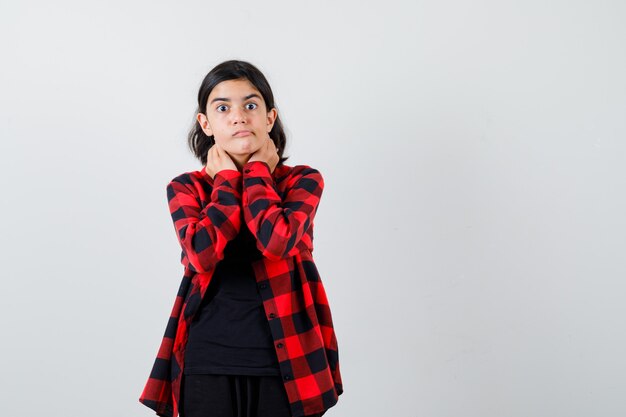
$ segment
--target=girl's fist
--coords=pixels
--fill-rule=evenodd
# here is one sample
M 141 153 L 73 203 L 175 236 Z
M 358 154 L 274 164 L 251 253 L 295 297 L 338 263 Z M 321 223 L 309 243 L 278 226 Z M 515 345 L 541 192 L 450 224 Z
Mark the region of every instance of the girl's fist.
M 247 162 L 257 161 L 261 161 L 265 162 L 269 165 L 271 173 L 273 172 L 278 163 L 280 158 L 278 154 L 278 150 L 275 145 L 272 139 L 268 135 L 265 142 L 260 149 L 253 153 L 251 157 Z
M 226 151 L 222 148 L 216 142 L 208 151 L 207 158 L 207 162 L 205 170 L 210 177 L 214 178 L 215 174 L 220 171 L 226 169 L 230 169 L 237 170 L 237 167 Z

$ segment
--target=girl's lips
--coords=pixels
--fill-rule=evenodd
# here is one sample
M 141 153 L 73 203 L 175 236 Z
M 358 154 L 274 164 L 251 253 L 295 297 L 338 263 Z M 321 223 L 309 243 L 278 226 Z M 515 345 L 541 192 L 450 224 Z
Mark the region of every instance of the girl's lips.
M 241 137 L 250 135 L 252 133 L 249 131 L 241 131 L 243 132 L 239 132 L 232 136 L 237 137 Z

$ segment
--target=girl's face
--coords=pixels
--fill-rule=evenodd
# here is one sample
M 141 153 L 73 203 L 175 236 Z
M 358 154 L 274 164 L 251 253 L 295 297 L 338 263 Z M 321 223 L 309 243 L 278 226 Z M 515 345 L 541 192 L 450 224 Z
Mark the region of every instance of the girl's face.
M 207 100 L 206 115 L 198 112 L 197 119 L 206 135 L 214 135 L 214 140 L 231 155 L 241 158 L 248 156 L 260 149 L 267 139 L 277 116 L 277 111 L 273 108 L 268 112 L 261 93 L 246 79 L 223 81 L 213 88 Z

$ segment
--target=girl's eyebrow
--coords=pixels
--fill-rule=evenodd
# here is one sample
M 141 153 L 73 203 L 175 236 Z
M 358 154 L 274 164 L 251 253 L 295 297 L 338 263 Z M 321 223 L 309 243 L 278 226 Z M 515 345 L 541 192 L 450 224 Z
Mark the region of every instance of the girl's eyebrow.
M 219 97 L 212 99 L 210 104 L 211 104 L 217 101 L 224 101 L 228 102 L 232 101 L 228 98 L 224 98 Z M 247 100 L 250 98 L 255 97 L 260 99 L 261 98 L 258 94 L 254 93 L 253 93 L 243 97 L 243 101 Z

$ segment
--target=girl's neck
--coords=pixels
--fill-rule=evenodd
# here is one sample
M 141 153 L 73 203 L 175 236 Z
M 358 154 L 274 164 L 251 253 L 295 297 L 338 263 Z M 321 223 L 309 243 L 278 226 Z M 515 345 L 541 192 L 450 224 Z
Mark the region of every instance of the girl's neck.
M 243 167 L 248 161 L 251 158 L 252 154 L 237 155 L 233 154 L 228 154 L 235 164 L 240 172 L 243 170 Z

